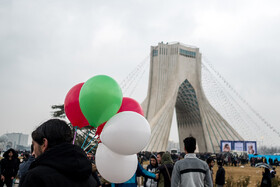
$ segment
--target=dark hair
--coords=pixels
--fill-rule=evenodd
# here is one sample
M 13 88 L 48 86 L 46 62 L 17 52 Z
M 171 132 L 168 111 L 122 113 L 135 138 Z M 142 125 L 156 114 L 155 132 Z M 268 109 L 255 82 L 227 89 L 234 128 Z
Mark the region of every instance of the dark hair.
M 152 154 L 151 153 L 150 159 L 152 159 L 152 158 L 157 160 L 157 159 L 156 155 Z
M 14 158 L 12 159 L 18 158 L 18 153 L 13 149 L 11 148 L 7 150 L 3 155 L 4 158 L 8 159 L 9 157 L 9 153 L 12 152 L 13 154 L 12 158 Z
M 156 163 L 156 167 L 155 165 L 156 169 L 158 167 L 158 163 L 156 155 L 152 154 L 150 157 L 150 166 L 151 164 L 151 159 L 155 159 Z
M 161 151 L 163 152 L 158 152 L 157 155 L 160 155 L 162 157 L 165 152 Z
M 208 164 L 209 164 L 213 161 L 215 160 L 211 157 L 208 157 L 206 161 L 207 163 Z
M 223 164 L 223 160 L 222 159 L 218 159 L 220 160 L 217 160 L 217 164 L 220 166 L 224 165 Z
M 183 142 L 184 142 L 184 144 L 185 148 L 188 153 L 194 153 L 194 152 L 196 148 L 196 140 L 195 138 L 190 136 L 190 137 L 185 138 Z
M 58 119 L 50 119 L 38 127 L 37 128 L 36 130 L 32 132 L 32 139 L 40 145 L 44 144 L 43 143 L 43 139 L 46 138 L 48 141 L 48 148 L 50 148 L 56 145 L 58 145 L 64 143 L 70 143 L 73 139 L 72 132 L 70 128 L 65 121 Z

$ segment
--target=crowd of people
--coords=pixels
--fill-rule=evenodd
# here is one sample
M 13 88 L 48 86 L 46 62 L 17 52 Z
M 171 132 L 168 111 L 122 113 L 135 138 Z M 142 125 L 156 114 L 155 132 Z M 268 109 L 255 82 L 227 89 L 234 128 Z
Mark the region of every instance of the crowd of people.
M 32 133 L 32 139 L 31 154 L 27 153 L 23 154 L 23 161 L 20 163 L 16 150 L 10 149 L 5 152 L 1 161 L 1 176 L 0 187 L 6 184 L 7 187 L 11 187 L 16 177 L 20 179 L 19 187 L 25 187 L 42 186 L 46 187 L 61 186 L 77 186 L 81 187 L 85 186 L 108 187 L 137 187 L 137 177 L 143 176 L 144 180 L 143 187 L 162 187 L 195 186 L 222 186 L 225 184 L 225 172 L 224 165 L 231 165 L 236 166 L 247 162 L 245 157 L 229 154 L 214 154 L 209 153 L 201 154 L 195 154 L 196 144 L 196 140 L 193 136 L 185 138 L 184 143 L 185 153 L 177 154 L 171 154 L 168 152 L 159 152 L 155 153 L 145 152 L 139 153 L 139 162 L 134 176 L 127 182 L 120 184 L 113 184 L 105 179 L 99 174 L 94 161 L 94 156 L 91 152 L 86 154 L 79 146 L 72 144 L 73 136 L 72 131 L 65 121 L 57 119 L 52 119 L 47 121 L 38 127 Z M 267 176 L 271 177 L 276 174 L 275 170 L 271 172 L 268 170 L 263 173 L 264 182 Z M 218 169 L 214 176 L 213 167 L 217 161 Z M 145 170 L 142 165 L 145 160 L 150 161 Z M 256 163 L 256 159 L 250 162 Z
M 247 154 L 243 154 L 239 155 L 229 152 L 224 152 L 220 153 L 215 153 L 217 154 L 211 153 L 196 153 L 197 158 L 201 159 L 201 160 L 205 161 L 210 157 L 214 159 L 215 160 L 223 160 L 223 165 L 230 166 L 236 166 L 248 164 L 249 160 L 248 161 L 248 156 Z M 142 164 L 143 162 L 144 161 L 148 161 L 151 155 L 155 154 L 156 156 L 157 154 L 158 153 L 153 153 L 147 151 L 139 153 L 139 155 L 141 158 Z M 171 152 L 171 157 L 174 163 L 179 160 L 183 159 L 184 158 L 186 153 L 182 153 L 172 154 Z
M 251 166 L 254 166 L 258 163 L 267 163 L 267 159 L 264 157 L 252 157 L 251 159 L 250 157 L 250 162 Z M 274 160 L 270 158 L 269 157 L 268 162 L 271 166 L 275 166 L 275 167 L 279 166 L 279 162 L 277 158 L 274 159 Z

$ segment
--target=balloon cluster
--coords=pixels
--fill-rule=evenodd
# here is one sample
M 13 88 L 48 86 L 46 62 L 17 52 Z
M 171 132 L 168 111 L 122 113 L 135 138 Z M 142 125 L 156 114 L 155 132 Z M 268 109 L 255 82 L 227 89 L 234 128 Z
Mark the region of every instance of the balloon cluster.
M 149 140 L 151 133 L 150 126 L 147 120 L 144 118 L 141 106 L 138 102 L 131 98 L 123 97 L 121 89 L 117 82 L 109 76 L 103 75 L 99 75 L 91 78 L 84 83 L 77 84 L 68 92 L 64 103 L 66 116 L 67 116 L 72 125 L 81 128 L 90 125 L 97 128 L 96 135 L 100 136 L 102 143 L 99 144 L 96 153 L 96 165 L 99 172 L 105 179 L 113 183 L 123 183 L 130 179 L 136 171 L 138 162 L 136 154 L 146 146 Z

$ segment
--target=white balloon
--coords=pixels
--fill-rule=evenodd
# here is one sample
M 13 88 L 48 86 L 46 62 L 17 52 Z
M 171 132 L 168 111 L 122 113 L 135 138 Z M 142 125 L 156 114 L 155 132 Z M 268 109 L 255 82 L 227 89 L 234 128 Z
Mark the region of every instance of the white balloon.
M 137 167 L 138 163 L 137 156 L 136 154 L 132 155 L 121 155 L 116 153 L 112 151 L 103 144 L 101 142 L 98 146 L 96 153 L 96 166 L 101 176 L 111 183 L 122 183 L 127 181 L 135 174 Z
M 134 154 L 139 152 L 146 146 L 149 141 L 151 133 L 150 125 L 146 119 L 141 115 L 135 112 L 125 111 L 126 112 L 121 112 L 113 116 L 105 125 L 100 138 L 102 142 L 109 148 L 113 151 L 120 154 L 127 155 Z

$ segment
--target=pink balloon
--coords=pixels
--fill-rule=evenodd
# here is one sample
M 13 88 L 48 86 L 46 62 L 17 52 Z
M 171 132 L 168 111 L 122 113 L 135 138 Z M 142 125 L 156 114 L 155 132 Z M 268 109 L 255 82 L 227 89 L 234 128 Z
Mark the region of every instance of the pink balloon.
M 73 126 L 77 126 L 81 128 L 89 125 L 88 121 L 87 120 L 84 116 L 81 110 L 79 103 L 79 96 L 81 88 L 82 87 L 84 83 L 79 83 L 70 89 L 66 96 L 64 103 L 65 114 Z
M 144 115 L 141 105 L 135 100 L 131 98 L 127 97 L 123 97 L 122 104 L 118 112 L 117 113 L 123 112 L 126 111 L 131 111 L 136 112 L 142 115 L 143 117 Z M 104 127 L 106 123 L 106 122 L 97 127 L 96 134 L 100 136 Z

